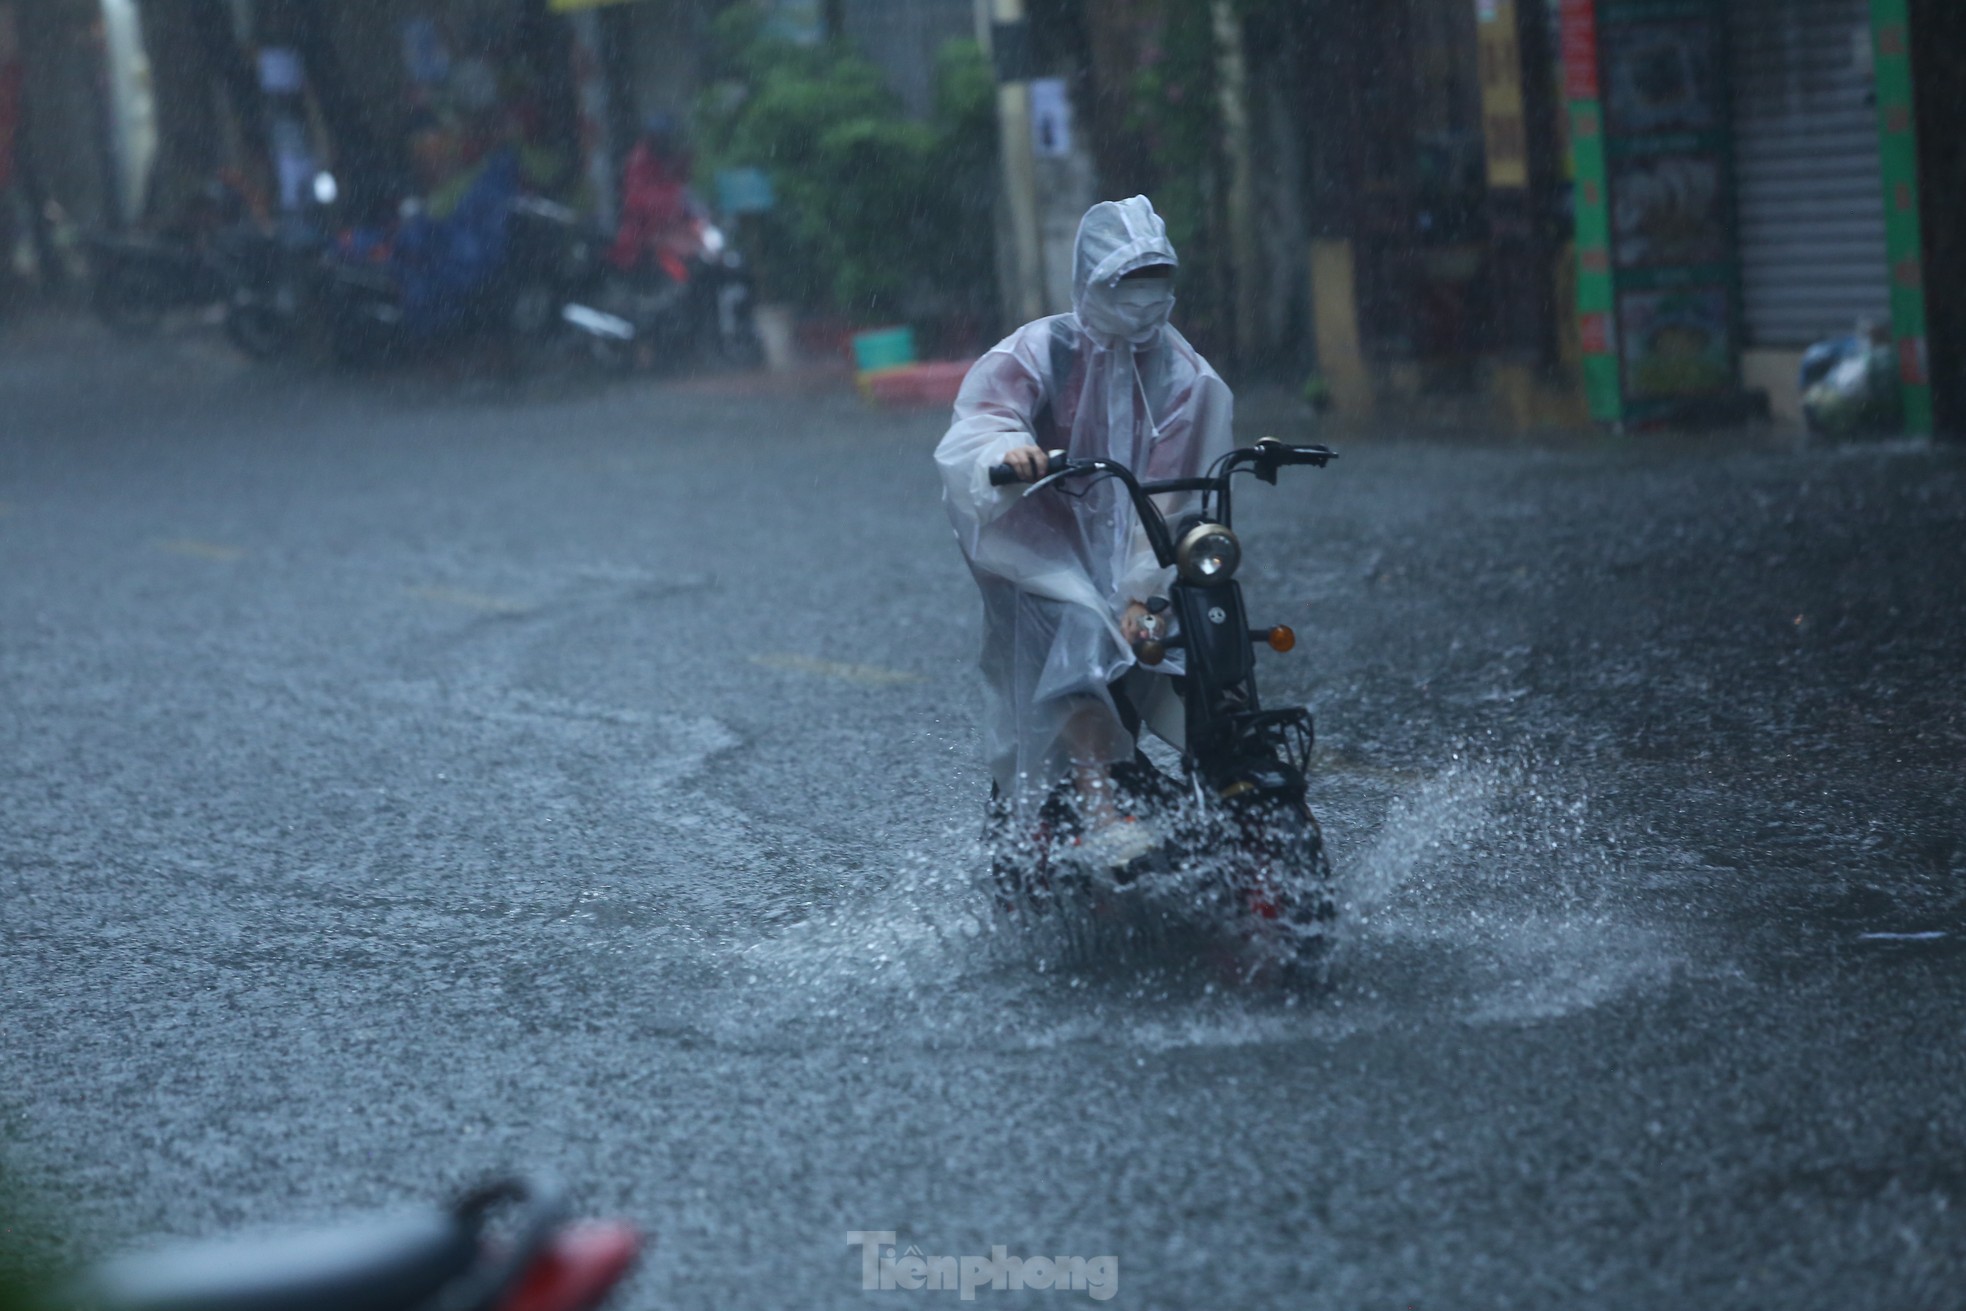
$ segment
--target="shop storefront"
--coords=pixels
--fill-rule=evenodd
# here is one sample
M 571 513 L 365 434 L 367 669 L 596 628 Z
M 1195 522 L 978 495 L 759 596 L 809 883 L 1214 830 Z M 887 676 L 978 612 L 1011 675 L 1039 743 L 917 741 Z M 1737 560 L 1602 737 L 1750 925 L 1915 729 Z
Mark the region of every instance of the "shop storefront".
M 1562 0 L 1563 82 L 1575 163 L 1578 293 L 1585 385 L 1593 417 L 1616 425 L 1726 421 L 1769 409 L 1779 418 L 1800 417 L 1802 353 L 1812 344 L 1867 328 L 1891 345 L 1904 427 L 1922 433 L 1931 427 L 1909 34 L 1904 0 Z

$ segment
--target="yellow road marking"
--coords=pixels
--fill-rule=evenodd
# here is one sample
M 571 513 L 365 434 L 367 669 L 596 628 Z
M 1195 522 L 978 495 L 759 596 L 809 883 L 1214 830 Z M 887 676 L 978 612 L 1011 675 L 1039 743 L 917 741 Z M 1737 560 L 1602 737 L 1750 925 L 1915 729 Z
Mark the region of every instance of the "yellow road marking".
M 426 600 L 475 610 L 487 613 L 516 614 L 528 612 L 532 607 L 526 604 L 508 599 L 470 591 L 436 586 L 419 586 L 406 589 L 410 595 Z
M 157 549 L 175 554 L 216 561 L 233 561 L 246 554 L 241 548 L 192 539 L 176 539 L 158 542 Z
M 1418 770 L 1403 770 L 1374 765 L 1342 757 L 1318 759 L 1314 763 L 1314 770 L 1319 773 L 1365 779 L 1371 779 L 1393 784 L 1412 784 L 1424 781 L 1428 776 Z
M 765 667 L 813 674 L 871 686 L 891 686 L 925 681 L 920 675 L 873 666 L 834 662 L 790 653 L 751 655 L 751 662 Z

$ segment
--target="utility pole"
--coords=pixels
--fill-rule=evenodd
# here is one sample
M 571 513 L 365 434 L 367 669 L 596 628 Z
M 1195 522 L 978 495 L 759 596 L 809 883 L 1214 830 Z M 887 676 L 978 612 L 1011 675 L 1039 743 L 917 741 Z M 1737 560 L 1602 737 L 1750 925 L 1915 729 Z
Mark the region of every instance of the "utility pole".
M 1008 241 L 999 241 L 999 249 L 1009 254 L 1009 267 L 998 271 L 1005 308 L 1016 321 L 1031 321 L 1046 313 L 1029 81 L 1032 73 L 1029 25 L 1024 0 L 975 0 L 979 38 L 990 55 L 996 76 L 1002 179 L 999 224 L 1008 230 Z

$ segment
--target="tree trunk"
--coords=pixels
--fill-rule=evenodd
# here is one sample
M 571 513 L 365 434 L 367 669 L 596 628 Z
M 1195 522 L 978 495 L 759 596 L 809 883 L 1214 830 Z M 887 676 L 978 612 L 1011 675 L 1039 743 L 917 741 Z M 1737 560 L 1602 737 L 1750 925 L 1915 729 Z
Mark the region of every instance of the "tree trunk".
M 223 138 L 213 90 L 213 70 L 209 70 L 195 12 L 199 0 L 146 0 L 141 10 L 142 38 L 150 67 L 157 146 L 140 213 L 146 226 L 168 225 L 184 218 L 223 161 Z
M 1094 158 L 1102 195 L 1125 196 L 1148 192 L 1155 181 L 1151 150 L 1136 120 L 1133 85 L 1143 63 L 1143 35 L 1150 19 L 1157 17 L 1159 6 L 1154 0 L 1084 0 L 1084 28 L 1090 75 L 1086 109 Z
M 603 7 L 598 13 L 599 60 L 607 91 L 606 111 L 609 147 L 617 177 L 628 152 L 640 135 L 641 123 L 635 72 L 633 16 L 628 5 Z
M 520 19 L 518 49 L 537 91 L 540 141 L 563 159 L 563 175 L 552 181 L 551 190 L 570 194 L 579 187 L 581 151 L 577 90 L 575 85 L 571 29 L 566 19 L 549 11 L 546 0 L 525 0 Z
M 225 104 L 231 112 L 239 157 L 230 162 L 263 194 L 269 185 L 270 148 L 264 104 L 260 93 L 255 67 L 235 28 L 226 0 L 190 0 L 191 16 L 210 78 L 221 87 Z

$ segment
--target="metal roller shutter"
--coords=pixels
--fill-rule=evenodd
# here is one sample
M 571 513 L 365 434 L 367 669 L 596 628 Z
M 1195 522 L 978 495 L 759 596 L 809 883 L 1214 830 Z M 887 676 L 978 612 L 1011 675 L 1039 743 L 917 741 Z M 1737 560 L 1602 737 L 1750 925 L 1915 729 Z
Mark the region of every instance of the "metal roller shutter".
M 1869 0 L 1730 0 L 1730 78 L 1733 90 L 1739 244 L 1747 345 L 1795 348 L 1848 329 L 1861 317 L 1890 323 L 1889 269 L 1878 128 L 1868 56 L 1870 23 Z

